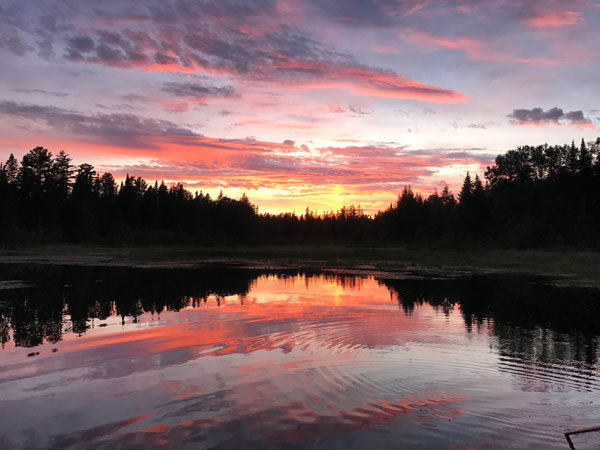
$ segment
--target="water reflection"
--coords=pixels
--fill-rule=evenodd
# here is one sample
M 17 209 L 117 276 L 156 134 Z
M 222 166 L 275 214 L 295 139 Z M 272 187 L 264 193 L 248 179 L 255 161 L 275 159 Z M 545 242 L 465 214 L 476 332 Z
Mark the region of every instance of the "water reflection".
M 15 413 L 0 424 L 0 446 L 67 448 L 84 441 L 99 446 L 236 448 L 242 446 L 299 448 L 306 446 L 327 448 L 382 447 L 401 442 L 410 447 L 495 445 L 540 448 L 561 447 L 563 427 L 593 425 L 600 417 L 595 407 L 600 380 L 598 371 L 599 297 L 597 289 L 556 287 L 541 279 L 493 275 L 433 279 L 416 276 L 357 276 L 332 272 L 265 271 L 236 268 L 184 269 L 16 265 L 0 267 L 0 406 Z
M 127 320 L 136 324 L 139 317 L 149 314 L 158 318 L 163 311 L 179 311 L 184 308 L 197 308 L 209 302 L 219 307 L 234 296 L 241 306 L 247 303 L 248 294 L 259 279 L 272 277 L 283 283 L 303 283 L 307 289 L 312 285 L 336 299 L 340 291 L 327 292 L 321 282 L 329 283 L 344 291 L 361 289 L 366 282 L 373 282 L 373 277 L 342 274 L 280 271 L 267 272 L 232 268 L 208 269 L 137 269 L 126 267 L 40 266 L 21 267 L 12 265 L 1 267 L 2 278 L 8 281 L 18 280 L 22 283 L 5 284 L 5 287 L 23 286 L 19 289 L 0 288 L 0 340 L 4 349 L 13 339 L 13 346 L 34 347 L 46 343 L 58 343 L 66 333 L 81 335 L 111 316 L 119 316 L 123 325 Z M 499 338 L 498 349 L 503 356 L 514 356 L 536 362 L 549 363 L 568 360 L 596 364 L 598 360 L 598 347 L 600 296 L 595 289 L 552 286 L 546 280 L 509 276 L 488 275 L 446 279 L 378 279 L 378 285 L 384 286 L 406 315 L 410 315 L 416 308 L 429 305 L 447 316 L 450 310 L 459 308 L 468 332 L 485 328 Z M 359 298 L 358 303 L 367 302 L 369 298 Z

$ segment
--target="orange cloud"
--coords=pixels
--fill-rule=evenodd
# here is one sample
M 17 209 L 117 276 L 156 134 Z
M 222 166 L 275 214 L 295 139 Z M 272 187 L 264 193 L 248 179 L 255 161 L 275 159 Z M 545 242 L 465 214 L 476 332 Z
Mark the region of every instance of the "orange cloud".
M 386 208 L 406 183 L 427 194 L 447 182 L 457 189 L 466 168 L 479 170 L 493 160 L 493 156 L 471 151 L 447 150 L 411 150 L 401 147 L 367 146 L 331 147 L 310 149 L 289 145 L 263 143 L 246 146 L 240 142 L 233 142 L 231 146 L 222 142 L 214 143 L 208 138 L 201 138 L 196 145 L 186 148 L 170 148 L 144 163 L 104 167 L 122 179 L 127 173 L 153 180 L 162 179 L 168 182 L 181 181 L 188 189 L 215 192 L 222 189 L 235 197 L 246 191 L 263 211 L 282 211 L 289 210 L 301 212 L 308 206 L 314 210 L 322 211 L 339 208 L 345 204 L 361 204 L 368 213 Z M 439 168 L 451 168 L 442 179 L 438 174 Z M 219 152 L 213 150 L 224 145 Z

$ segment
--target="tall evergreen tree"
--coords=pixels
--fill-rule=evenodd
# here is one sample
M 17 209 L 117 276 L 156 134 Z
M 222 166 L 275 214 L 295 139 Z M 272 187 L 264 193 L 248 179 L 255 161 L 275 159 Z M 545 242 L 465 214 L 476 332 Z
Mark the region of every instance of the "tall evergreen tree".
M 73 167 L 71 164 L 72 160 L 64 151 L 60 151 L 54 160 L 52 166 L 52 174 L 56 188 L 59 193 L 61 200 L 65 200 L 67 197 L 69 192 L 70 184 L 73 173 Z
M 5 164 L 4 169 L 5 169 L 6 177 L 8 183 L 16 183 L 19 171 L 19 165 L 16 159 L 12 153 L 11 153 Z
M 467 172 L 462 185 L 461 190 L 459 194 L 459 199 L 461 203 L 468 203 L 472 197 L 474 186 L 469 172 Z
M 568 165 L 568 169 L 570 173 L 577 173 L 579 166 L 579 151 L 575 145 L 574 141 L 572 141 L 568 151 L 567 157 Z
M 587 146 L 584 139 L 582 138 L 579 151 L 579 169 L 581 172 L 588 173 L 592 169 L 593 163 L 593 154 Z

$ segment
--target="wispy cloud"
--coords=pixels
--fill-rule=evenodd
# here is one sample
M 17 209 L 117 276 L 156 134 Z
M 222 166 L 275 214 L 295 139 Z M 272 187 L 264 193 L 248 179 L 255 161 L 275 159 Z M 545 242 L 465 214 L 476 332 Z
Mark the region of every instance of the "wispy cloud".
M 534 56 L 522 56 L 513 54 L 498 46 L 496 42 L 478 38 L 458 36 L 448 37 L 441 36 L 422 30 L 413 29 L 401 34 L 402 37 L 415 44 L 431 50 L 444 49 L 456 50 L 465 52 L 469 57 L 475 60 L 493 61 L 496 62 L 525 64 L 537 66 L 548 66 L 557 64 L 557 62 L 547 58 L 542 58 Z
M 55 97 L 60 98 L 64 98 L 70 95 L 69 93 L 48 91 L 41 89 L 21 89 L 15 88 L 17 89 L 11 89 L 11 91 L 23 94 L 42 94 L 40 95 Z
M 584 19 L 583 15 L 581 12 L 565 10 L 566 11 L 558 11 L 539 15 L 529 18 L 524 21 L 524 24 L 531 27 L 552 27 L 571 26 L 576 25 Z

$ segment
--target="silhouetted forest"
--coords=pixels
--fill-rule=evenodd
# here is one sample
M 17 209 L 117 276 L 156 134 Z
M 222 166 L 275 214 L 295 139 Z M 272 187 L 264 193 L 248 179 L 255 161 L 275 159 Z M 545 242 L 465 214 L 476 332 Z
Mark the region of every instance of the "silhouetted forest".
M 20 163 L 12 154 L 0 167 L 0 243 L 52 242 L 190 242 L 206 243 L 225 242 L 286 242 L 309 239 L 334 239 L 342 241 L 378 240 L 390 241 L 459 243 L 471 241 L 488 245 L 520 248 L 558 246 L 600 247 L 600 137 L 594 142 L 565 145 L 524 146 L 497 156 L 494 165 L 488 167 L 483 176 L 467 174 L 457 197 L 447 188 L 425 197 L 406 186 L 394 204 L 373 216 L 366 215 L 359 206 L 345 207 L 335 213 L 315 214 L 307 208 L 306 213 L 260 214 L 245 194 L 238 200 L 221 195 L 214 199 L 202 192 L 191 193 L 180 184 L 171 186 L 128 175 L 119 185 L 110 173 L 99 174 L 90 163 L 73 167 L 71 158 L 62 151 L 55 156 L 44 147 L 37 147 L 25 154 Z

